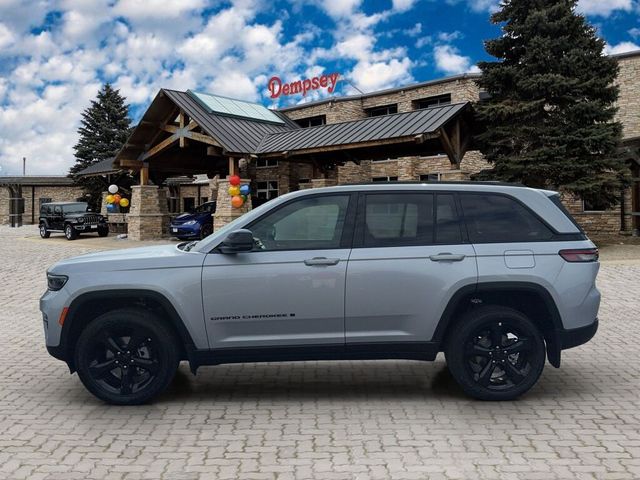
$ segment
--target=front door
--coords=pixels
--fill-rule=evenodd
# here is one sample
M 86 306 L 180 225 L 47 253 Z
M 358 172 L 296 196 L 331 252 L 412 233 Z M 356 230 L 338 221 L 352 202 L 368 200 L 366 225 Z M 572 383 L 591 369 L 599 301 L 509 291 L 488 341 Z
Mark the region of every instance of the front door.
M 256 245 L 254 251 L 234 254 L 210 253 L 205 259 L 202 277 L 204 311 L 210 347 L 214 349 L 248 347 L 302 347 L 311 345 L 330 344 L 342 348 L 344 344 L 344 294 L 345 278 L 352 237 L 353 202 L 350 194 L 320 194 L 293 200 L 278 207 L 245 227 L 252 231 Z
M 56 205 L 53 210 L 53 215 L 52 222 L 50 226 L 51 229 L 62 230 L 64 226 L 64 216 L 62 206 Z
M 439 320 L 451 296 L 462 287 L 476 284 L 477 270 L 474 248 L 465 239 L 454 194 L 444 193 L 389 193 L 374 193 L 363 195 L 359 200 L 358 222 L 347 274 L 345 319 L 347 348 L 389 348 L 396 352 L 410 349 L 421 348 L 420 344 L 431 340 Z

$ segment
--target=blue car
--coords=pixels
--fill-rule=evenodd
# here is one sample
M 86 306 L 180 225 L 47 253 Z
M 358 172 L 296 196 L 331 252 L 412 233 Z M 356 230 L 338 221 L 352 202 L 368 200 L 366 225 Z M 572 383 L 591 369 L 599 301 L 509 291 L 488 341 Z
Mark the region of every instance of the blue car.
M 212 216 L 216 209 L 216 201 L 204 203 L 189 212 L 183 213 L 172 219 L 169 228 L 169 234 L 180 239 L 202 239 L 209 235 L 213 232 L 213 218 Z

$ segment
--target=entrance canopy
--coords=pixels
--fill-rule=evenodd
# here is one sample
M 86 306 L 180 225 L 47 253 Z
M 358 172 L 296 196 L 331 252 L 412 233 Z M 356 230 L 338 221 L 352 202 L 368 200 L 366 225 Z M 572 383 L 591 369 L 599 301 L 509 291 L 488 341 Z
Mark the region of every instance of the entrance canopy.
M 114 168 L 141 170 L 141 182 L 145 183 L 149 174 L 157 184 L 172 175 L 201 173 L 225 175 L 236 168 L 238 158 L 278 158 L 285 161 L 310 162 L 322 169 L 352 161 L 419 155 L 424 156 L 445 152 L 453 164 L 459 164 L 470 143 L 472 115 L 470 103 L 439 106 L 413 111 L 303 129 L 280 112 L 271 110 L 259 104 L 198 92 L 162 89 L 152 102 L 114 162 Z

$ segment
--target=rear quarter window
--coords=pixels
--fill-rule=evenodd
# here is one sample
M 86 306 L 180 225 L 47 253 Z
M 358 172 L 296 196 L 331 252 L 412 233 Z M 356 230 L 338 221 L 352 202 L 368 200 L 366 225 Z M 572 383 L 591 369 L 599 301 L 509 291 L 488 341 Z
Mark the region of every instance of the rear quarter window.
M 461 201 L 470 241 L 474 243 L 504 243 L 542 241 L 551 239 L 554 235 L 553 231 L 548 227 L 532 212 L 514 199 L 506 196 L 493 194 L 461 194 Z

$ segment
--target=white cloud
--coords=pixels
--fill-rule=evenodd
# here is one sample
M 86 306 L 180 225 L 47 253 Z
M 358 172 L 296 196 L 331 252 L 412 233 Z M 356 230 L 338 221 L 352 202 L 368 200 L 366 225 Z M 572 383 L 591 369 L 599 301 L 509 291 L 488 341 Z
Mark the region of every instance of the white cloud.
M 620 54 L 640 50 L 640 46 L 632 42 L 627 41 L 616 44 L 618 45 L 606 45 L 605 50 L 605 54 L 611 55 Z
M 416 0 L 392 0 L 393 9 L 400 12 L 404 12 L 409 10 L 413 7 L 416 2 Z
M 633 0 L 580 0 L 577 8 L 578 12 L 586 15 L 607 17 L 617 10 L 630 11 L 634 8 Z
M 498 10 L 500 4 L 500 0 L 445 0 L 448 4 L 453 5 L 460 3 L 462 1 L 466 1 L 469 8 L 473 11 L 478 13 L 487 12 L 494 12 Z
M 0 49 L 4 49 L 14 42 L 14 34 L 5 24 L 0 22 Z
M 416 37 L 422 33 L 422 23 L 418 22 L 411 28 L 405 31 L 404 33 L 410 37 Z
M 354 68 L 351 74 L 352 79 L 358 88 L 366 92 L 374 91 L 380 89 L 391 87 L 400 83 L 408 83 L 413 79 L 409 72 L 412 64 L 408 58 L 404 58 L 400 60 L 394 58 L 387 62 L 379 62 L 371 63 L 367 61 L 359 62 Z
M 640 37 L 640 28 L 633 28 L 628 31 L 628 32 L 633 38 L 637 38 Z
M 342 18 L 350 16 L 356 8 L 360 6 L 362 0 L 319 0 L 319 6 L 326 11 L 327 14 L 334 18 Z
M 472 65 L 470 57 L 461 55 L 457 48 L 450 45 L 437 45 L 434 49 L 434 56 L 437 69 L 445 73 L 450 75 L 477 71 L 477 67 Z

